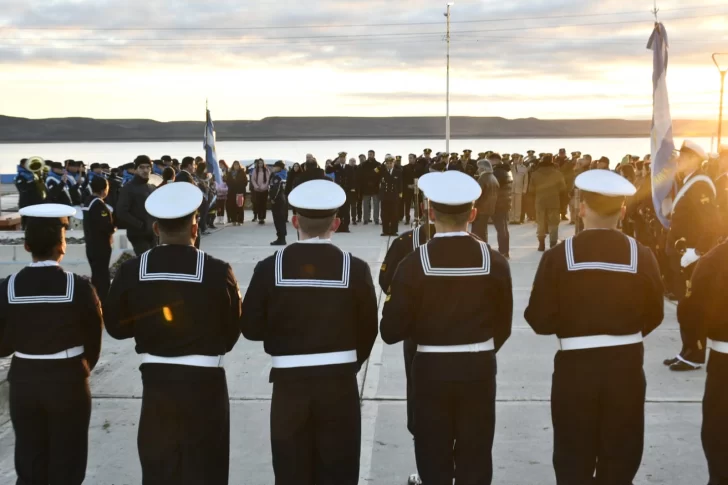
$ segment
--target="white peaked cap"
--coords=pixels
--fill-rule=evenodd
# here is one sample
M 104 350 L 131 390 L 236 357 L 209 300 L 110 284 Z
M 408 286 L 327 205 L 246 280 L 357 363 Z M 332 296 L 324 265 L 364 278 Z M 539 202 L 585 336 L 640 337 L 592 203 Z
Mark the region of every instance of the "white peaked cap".
M 298 186 L 292 190 L 288 198 L 288 202 L 300 212 L 302 216 L 311 217 L 324 217 L 334 214 L 346 202 L 346 194 L 340 186 L 328 179 L 319 179 L 306 182 Z
M 584 172 L 575 178 L 575 183 L 576 187 L 584 191 L 612 197 L 618 197 L 633 196 L 637 190 L 635 186 L 626 179 L 612 171 L 601 169 L 596 169 Z
M 196 185 L 186 182 L 169 183 L 158 188 L 146 199 L 145 208 L 150 215 L 155 218 L 165 220 L 169 220 L 178 219 L 189 215 L 193 213 L 200 207 L 203 198 L 202 193 Z
M 419 179 L 418 186 L 425 194 L 430 201 L 441 206 L 451 206 L 456 207 L 472 203 L 481 196 L 482 190 L 479 184 L 470 176 L 458 171 L 451 170 L 444 172 L 434 172 L 426 174 Z
M 685 140 L 680 150 L 681 152 L 688 151 L 692 152 L 702 160 L 706 160 L 708 157 L 706 153 L 702 147 L 696 143 L 690 140 Z
M 20 216 L 40 218 L 55 218 L 70 217 L 76 215 L 76 208 L 62 204 L 46 203 L 23 207 L 19 210 Z

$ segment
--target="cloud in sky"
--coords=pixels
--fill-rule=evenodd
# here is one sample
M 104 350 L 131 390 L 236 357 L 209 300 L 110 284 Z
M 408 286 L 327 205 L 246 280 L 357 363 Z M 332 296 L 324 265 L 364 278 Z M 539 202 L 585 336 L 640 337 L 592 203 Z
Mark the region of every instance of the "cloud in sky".
M 209 96 L 216 117 L 241 119 L 291 115 L 441 115 L 444 95 L 445 26 L 444 3 L 427 0 L 306 0 L 302 1 L 174 0 L 28 0 L 11 2 L 0 11 L 0 74 L 8 103 L 3 103 L 3 113 L 31 117 L 82 115 L 100 117 L 150 117 L 163 120 L 199 118 L 201 100 Z M 653 22 L 649 12 L 630 1 L 536 0 L 459 0 L 452 10 L 451 77 L 452 113 L 462 115 L 499 115 L 517 117 L 649 117 L 651 96 L 651 54 L 645 47 Z M 728 6 L 714 0 L 704 0 L 688 9 L 682 1 L 662 1 L 660 17 L 667 26 L 671 42 L 670 88 L 676 117 L 713 117 L 717 108 L 717 74 L 710 62 L 710 54 L 728 41 Z

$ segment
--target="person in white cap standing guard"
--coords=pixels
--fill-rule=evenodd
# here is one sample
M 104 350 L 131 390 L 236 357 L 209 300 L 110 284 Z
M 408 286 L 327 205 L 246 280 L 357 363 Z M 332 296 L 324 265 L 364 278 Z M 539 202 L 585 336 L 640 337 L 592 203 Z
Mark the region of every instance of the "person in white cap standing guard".
M 524 318 L 538 335 L 557 335 L 561 347 L 555 358 L 551 403 L 554 438 L 553 464 L 558 485 L 582 485 L 592 483 L 616 485 L 631 485 L 640 465 L 643 451 L 644 431 L 645 378 L 643 368 L 643 339 L 663 321 L 663 287 L 657 262 L 651 250 L 617 230 L 617 224 L 625 213 L 625 198 L 635 194 L 637 188 L 617 174 L 606 170 L 591 170 L 578 176 L 574 183 L 580 191 L 579 217 L 584 220 L 584 231 L 547 251 L 541 259 Z M 605 297 L 604 288 L 608 288 L 609 298 Z
M 233 348 L 240 335 L 241 295 L 231 266 L 194 248 L 198 227 L 195 214 L 202 201 L 202 192 L 193 184 L 176 183 L 163 186 L 152 193 L 145 203 L 146 210 L 155 220 L 154 231 L 162 244 L 121 265 L 103 304 L 107 332 L 116 339 L 135 338 L 137 351 L 142 357 L 141 373 L 144 387 L 138 435 L 138 448 L 144 484 L 209 485 L 227 484 L 229 471 L 229 402 L 223 356 Z
M 10 388 L 10 416 L 15 434 L 15 467 L 19 484 L 57 484 L 78 485 L 84 481 L 88 454 L 88 431 L 91 412 L 91 400 L 88 378 L 99 359 L 103 321 L 99 300 L 93 287 L 87 279 L 66 271 L 59 265 L 66 251 L 65 233 L 69 218 L 77 212 L 72 206 L 49 203 L 25 207 L 19 211 L 26 221 L 25 236 L 25 249 L 32 254 L 33 263 L 0 283 L 0 358 L 14 353 L 8 376 Z
M 361 442 L 361 420 L 359 394 L 356 375 L 369 356 L 377 335 L 377 300 L 370 269 L 367 263 L 338 248 L 330 239 L 341 223 L 336 214 L 347 198 L 341 187 L 326 180 L 312 180 L 298 186 L 289 194 L 289 202 L 297 211 L 291 222 L 299 232 L 299 240 L 260 262 L 256 267 L 243 303 L 241 326 L 246 339 L 264 342 L 266 352 L 272 356 L 270 380 L 273 384 L 270 421 L 273 464 L 276 485 L 356 485 L 359 481 L 359 466 Z
M 430 173 L 419 179 L 419 186 L 430 200 L 429 218 L 434 221 L 437 230 L 432 240 L 416 249 L 399 263 L 385 303 L 380 327 L 382 339 L 390 345 L 410 338 L 418 346 L 411 373 L 414 378 L 414 427 L 416 463 L 423 484 L 465 483 L 482 485 L 491 483 L 493 470 L 491 453 L 495 429 L 496 353 L 511 334 L 513 299 L 510 269 L 506 258 L 466 231 L 469 223 L 475 219 L 477 212 L 473 205 L 481 193 L 480 185 L 469 175 L 453 170 L 442 173 Z
M 679 189 L 673 200 L 671 222 L 666 246 L 679 286 L 675 291 L 678 301 L 682 300 L 689 290 L 690 278 L 696 262 L 716 245 L 721 232 L 716 200 L 717 193 L 714 183 L 701 167 L 707 156 L 701 147 L 692 141 L 686 140 L 681 148 L 678 163 Z M 673 371 L 691 371 L 700 369 L 705 360 L 705 341 L 697 338 L 694 328 L 681 324 L 680 329 L 682 347 L 680 354 L 663 362 Z

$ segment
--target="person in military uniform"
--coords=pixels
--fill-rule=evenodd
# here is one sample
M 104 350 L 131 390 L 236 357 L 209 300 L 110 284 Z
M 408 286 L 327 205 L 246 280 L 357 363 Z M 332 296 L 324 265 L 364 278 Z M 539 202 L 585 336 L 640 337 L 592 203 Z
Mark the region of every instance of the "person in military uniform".
M 381 202 L 382 224 L 382 236 L 398 236 L 398 216 L 397 212 L 402 196 L 403 185 L 401 172 L 394 167 L 394 160 L 392 156 L 387 154 L 385 158 L 385 164 L 381 172 L 379 198 Z
M 40 180 L 41 170 L 37 173 L 33 172 L 28 169 L 28 159 L 22 159 L 17 167 L 17 173 L 14 179 L 14 184 L 18 192 L 18 207 L 21 209 L 25 207 L 42 203 L 46 197 L 46 187 L 44 181 Z M 21 218 L 23 229 L 25 226 L 25 218 Z
M 196 212 L 202 201 L 201 191 L 191 183 L 172 183 L 159 188 L 145 202 L 146 209 L 155 220 L 154 229 L 162 244 L 121 265 L 114 279 L 103 307 L 107 332 L 117 340 L 135 338 L 137 353 L 141 354 L 143 390 L 137 442 L 143 483 L 188 485 L 228 483 L 229 465 L 229 400 L 223 356 L 233 348 L 240 335 L 241 297 L 231 266 L 198 250 L 193 246 L 198 231 Z
M 728 145 L 720 145 L 719 150 L 718 162 L 717 166 L 718 172 L 715 180 L 715 184 L 717 193 L 716 202 L 718 206 L 720 221 L 721 223 L 720 238 L 728 238 Z
M 703 402 L 702 443 L 708 466 L 710 484 L 728 484 L 728 416 L 725 411 L 728 405 L 728 388 L 725 384 L 728 376 L 728 326 L 725 319 L 728 314 L 728 302 L 725 297 L 728 272 L 728 243 L 723 242 L 700 259 L 692 275 L 690 290 L 678 304 L 677 315 L 681 327 L 694 328 L 698 340 L 707 341 L 707 345 L 711 350 L 707 366 L 707 374 Z
M 347 195 L 347 199 L 340 209 L 338 216 L 341 221 L 341 224 L 337 232 L 342 233 L 350 233 L 349 227 L 351 222 L 351 204 L 355 203 L 356 197 L 356 169 L 346 163 L 347 152 L 340 152 L 338 158 L 334 161 L 332 165 L 326 168 L 326 174 L 334 174 L 334 180 L 344 191 Z
M 51 162 L 50 171 L 45 181 L 47 193 L 47 202 L 72 206 L 73 202 L 71 191 L 72 186 L 68 176 L 65 172 L 63 165 L 59 162 Z
M 492 447 L 495 427 L 496 353 L 510 336 L 513 304 L 511 275 L 507 260 L 483 242 L 465 231 L 477 214 L 472 204 L 480 196 L 480 186 L 473 178 L 456 171 L 423 176 L 419 183 L 431 202 L 429 216 L 437 226 L 434 238 L 405 257 L 398 266 L 385 303 L 380 328 L 382 339 L 389 345 L 410 339 L 418 346 L 411 371 L 414 381 L 414 425 L 416 462 L 423 484 L 465 483 L 490 484 L 492 479 Z
M 105 202 L 109 188 L 108 182 L 101 175 L 91 179 L 90 186 L 93 194 L 84 202 L 83 231 L 87 257 L 92 275 L 91 280 L 101 300 L 105 298 L 108 293 L 110 284 L 110 275 L 109 268 L 113 243 L 113 235 L 116 230 L 112 212 Z
M 271 202 L 271 210 L 277 238 L 270 244 L 274 246 L 285 246 L 287 233 L 286 220 L 288 213 L 287 199 L 285 193 L 285 183 L 280 174 L 281 171 L 285 170 L 285 163 L 282 161 L 277 161 L 271 170 L 272 174 L 270 179 L 269 194 L 269 198 Z
M 402 168 L 402 195 L 401 204 L 406 226 L 410 224 L 410 212 L 413 202 L 415 189 L 414 184 L 416 178 L 419 178 L 418 167 L 416 161 L 416 155 L 410 154 L 408 158 L 408 164 Z M 419 208 L 415 206 L 415 219 L 419 218 Z
M 59 265 L 66 251 L 65 231 L 68 226 L 68 218 L 76 214 L 76 209 L 66 205 L 49 203 L 20 208 L 20 214 L 28 219 L 25 231 L 25 247 L 32 255 L 32 264 L 0 282 L 0 358 L 13 354 L 8 375 L 10 417 L 15 435 L 15 468 L 19 484 L 57 484 L 80 485 L 85 479 L 88 450 L 88 433 L 91 411 L 91 397 L 88 378 L 99 359 L 103 321 L 99 300 L 90 281 L 65 270 Z
M 678 176 L 683 179 L 679 184 L 679 189 L 673 200 L 673 206 L 670 229 L 667 239 L 667 249 L 675 275 L 681 275 L 675 292 L 679 300 L 684 298 L 689 287 L 691 274 L 698 260 L 717 244 L 720 229 L 719 217 L 716 202 L 716 189 L 714 183 L 701 169 L 701 164 L 707 157 L 701 147 L 692 141 L 686 140 L 681 148 L 678 163 Z M 680 353 L 673 358 L 665 360 L 664 364 L 674 371 L 690 371 L 699 369 L 705 361 L 705 341 L 698 339 L 694 328 L 680 324 L 682 347 Z
M 534 195 L 536 218 L 538 225 L 537 235 L 539 244 L 538 251 L 545 251 L 545 239 L 548 232 L 550 240 L 550 247 L 554 247 L 558 243 L 559 211 L 562 194 L 566 192 L 566 186 L 563 175 L 554 164 L 551 154 L 547 154 L 529 176 L 529 191 Z
M 459 155 L 456 151 L 450 154 L 449 162 L 447 156 L 447 154 L 443 154 L 443 158 L 447 163 L 447 170 L 464 171 L 463 167 L 459 159 Z
M 545 253 L 541 259 L 525 316 L 526 320 L 538 335 L 557 335 L 560 347 L 555 357 L 551 402 L 554 437 L 553 461 L 557 484 L 562 485 L 606 484 L 615 485 L 631 485 L 641 463 L 644 438 L 645 375 L 643 369 L 643 339 L 663 321 L 663 288 L 658 265 L 651 251 L 616 229 L 624 213 L 625 197 L 634 195 L 636 188 L 616 173 L 605 171 L 589 171 L 580 175 L 575 182 L 581 193 L 580 214 L 584 221 L 585 230 Z M 609 298 L 605 297 L 604 288 L 609 288 Z
M 354 485 L 358 484 L 361 441 L 361 418 L 357 372 L 368 359 L 377 335 L 377 300 L 369 265 L 331 243 L 331 237 L 339 225 L 336 213 L 347 198 L 341 187 L 326 181 L 316 180 L 300 185 L 290 193 L 289 202 L 298 211 L 291 221 L 299 233 L 299 241 L 281 250 L 257 264 L 244 299 L 241 326 L 245 339 L 264 342 L 266 352 L 272 356 L 270 380 L 273 384 L 270 419 L 273 465 L 276 485 L 310 485 L 319 484 Z M 315 300 L 326 304 L 312 304 Z
M 423 149 L 423 156 L 418 158 L 417 162 L 419 166 L 424 166 L 425 170 L 422 174 L 427 173 L 427 169 L 429 169 L 429 166 L 435 161 L 431 157 L 432 153 L 432 149 L 428 148 Z

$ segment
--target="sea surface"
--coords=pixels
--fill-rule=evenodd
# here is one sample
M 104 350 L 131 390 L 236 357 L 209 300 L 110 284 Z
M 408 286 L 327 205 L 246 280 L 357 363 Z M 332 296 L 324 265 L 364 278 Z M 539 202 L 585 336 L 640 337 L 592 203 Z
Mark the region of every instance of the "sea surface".
M 303 141 L 217 141 L 218 158 L 228 161 L 257 159 L 279 159 L 297 162 L 303 161 L 307 153 L 313 154 L 322 166 L 326 159 L 335 158 L 340 151 L 347 151 L 350 158 L 374 149 L 378 158 L 381 162 L 386 154 L 400 155 L 406 160 L 409 153 L 420 155 L 425 148 L 431 148 L 433 152 L 445 151 L 445 142 L 441 139 L 419 139 L 393 140 L 325 140 Z M 132 161 L 137 155 L 144 154 L 155 160 L 166 154 L 181 160 L 185 156 L 205 156 L 201 140 L 182 142 L 134 142 L 11 144 L 0 144 L 0 174 L 14 173 L 19 159 L 37 156 L 56 161 L 71 159 L 84 161 L 87 165 L 94 162 L 107 163 L 114 167 Z M 450 152 L 461 152 L 465 149 L 471 149 L 475 154 L 489 150 L 504 153 L 521 153 L 525 155 L 528 150 L 556 153 L 562 147 L 568 152 L 579 151 L 597 158 L 607 156 L 614 166 L 627 154 L 643 156 L 650 152 L 650 138 L 550 138 L 545 139 L 459 139 L 450 141 Z M 707 151 L 712 151 L 710 138 L 694 138 Z M 682 139 L 675 139 L 676 146 L 680 146 Z

